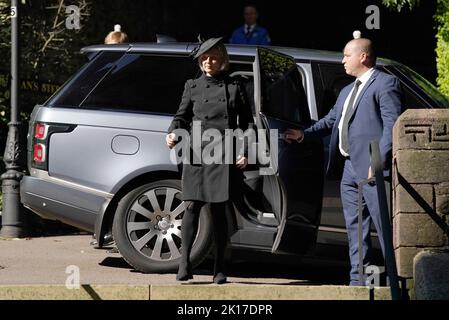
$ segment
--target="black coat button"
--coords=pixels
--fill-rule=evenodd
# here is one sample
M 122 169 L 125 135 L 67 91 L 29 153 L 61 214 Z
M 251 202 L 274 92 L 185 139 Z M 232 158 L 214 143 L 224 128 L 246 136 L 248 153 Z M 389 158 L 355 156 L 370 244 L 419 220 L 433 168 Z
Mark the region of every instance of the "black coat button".
M 207 116 L 205 116 L 206 121 L 209 117 Z
M 205 87 L 208 88 L 211 86 L 208 84 L 207 83 Z
M 208 101 L 208 99 L 204 99 L 204 102 L 207 103 Z

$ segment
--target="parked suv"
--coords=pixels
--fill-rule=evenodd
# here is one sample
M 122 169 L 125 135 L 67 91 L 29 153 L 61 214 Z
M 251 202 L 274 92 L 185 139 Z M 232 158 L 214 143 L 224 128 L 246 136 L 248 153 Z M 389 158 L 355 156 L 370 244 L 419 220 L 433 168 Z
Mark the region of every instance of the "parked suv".
M 166 272 L 176 270 L 181 254 L 181 224 L 184 207 L 181 197 L 180 169 L 175 160 L 175 151 L 168 149 L 165 143 L 166 131 L 179 104 L 184 84 L 187 79 L 199 76 L 200 70 L 189 55 L 196 44 L 183 43 L 99 45 L 82 49 L 90 61 L 45 103 L 34 108 L 29 125 L 28 148 L 28 165 L 30 176 L 24 177 L 21 183 L 21 200 L 25 206 L 45 218 L 55 219 L 94 233 L 101 248 L 105 234 L 112 232 L 120 253 L 133 267 L 144 272 Z M 346 245 L 346 233 L 339 195 L 339 182 L 325 179 L 328 140 L 288 145 L 279 139 L 278 152 L 269 164 L 274 174 L 261 175 L 259 165 L 245 171 L 245 189 L 240 200 L 235 202 L 229 213 L 229 221 L 232 227 L 231 247 L 301 256 L 318 254 L 321 247 L 338 248 Z M 341 63 L 341 53 L 291 48 L 228 45 L 231 64 L 230 73 L 244 81 L 253 109 L 257 129 L 283 131 L 287 128 L 305 126 L 323 117 L 333 105 L 340 90 L 354 79 L 347 76 Z M 449 103 L 432 85 L 407 67 L 394 61 L 379 59 L 378 67 L 399 77 L 403 85 L 406 108 L 425 108 L 448 107 Z M 211 220 L 208 212 L 201 215 L 199 229 L 192 252 L 192 262 L 197 265 L 207 256 L 211 248 Z

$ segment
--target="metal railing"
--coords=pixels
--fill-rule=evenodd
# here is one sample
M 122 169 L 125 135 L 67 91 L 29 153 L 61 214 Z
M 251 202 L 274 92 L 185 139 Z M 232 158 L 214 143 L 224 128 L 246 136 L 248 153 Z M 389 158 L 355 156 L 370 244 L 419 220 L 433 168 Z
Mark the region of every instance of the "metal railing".
M 363 245 L 363 187 L 367 184 L 375 182 L 377 190 L 381 222 L 382 232 L 377 233 L 383 235 L 383 239 L 379 239 L 379 241 L 383 241 L 384 253 L 384 259 L 391 291 L 392 300 L 401 300 L 402 298 L 397 271 L 396 261 L 394 252 L 392 230 L 388 205 L 386 191 L 385 182 L 383 172 L 383 166 L 381 161 L 380 152 L 378 141 L 372 141 L 370 144 L 371 168 L 374 173 L 374 177 L 367 179 L 361 181 L 358 186 L 358 234 L 359 246 L 358 250 L 359 256 L 359 268 L 360 284 L 364 283 Z

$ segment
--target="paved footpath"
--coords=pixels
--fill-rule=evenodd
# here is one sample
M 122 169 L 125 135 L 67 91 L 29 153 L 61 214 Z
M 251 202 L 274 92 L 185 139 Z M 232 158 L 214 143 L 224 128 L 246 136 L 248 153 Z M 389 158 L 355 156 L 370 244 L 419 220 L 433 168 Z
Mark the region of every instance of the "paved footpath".
M 69 235 L 16 240 L 0 240 L 0 299 L 365 299 L 369 299 L 369 289 L 364 287 L 356 288 L 331 284 L 324 282 L 317 285 L 309 280 L 300 280 L 297 275 L 277 271 L 251 274 L 255 267 L 250 265 L 248 272 L 232 272 L 228 278 L 229 284 L 218 286 L 211 283 L 211 275 L 207 265 L 198 271 L 191 282 L 181 284 L 175 280 L 175 274 L 144 274 L 136 271 L 127 264 L 118 253 L 111 253 L 106 250 L 94 249 L 89 243 L 92 239 L 90 235 Z M 388 299 L 390 293 L 387 288 L 375 289 L 376 299 Z M 79 281 L 81 285 L 79 289 L 68 289 L 66 285 L 72 286 L 79 270 Z M 276 265 L 275 268 L 281 269 L 283 265 Z M 276 275 L 280 273 L 282 277 Z

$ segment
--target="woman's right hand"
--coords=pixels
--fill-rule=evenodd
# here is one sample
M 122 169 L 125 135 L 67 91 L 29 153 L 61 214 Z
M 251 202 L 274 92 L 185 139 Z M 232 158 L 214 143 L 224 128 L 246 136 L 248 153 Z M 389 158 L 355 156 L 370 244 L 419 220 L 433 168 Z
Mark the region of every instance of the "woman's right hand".
M 176 144 L 177 143 L 175 139 L 176 139 L 176 134 L 174 133 L 170 133 L 166 135 L 166 143 L 167 145 L 170 149 L 174 147 Z

